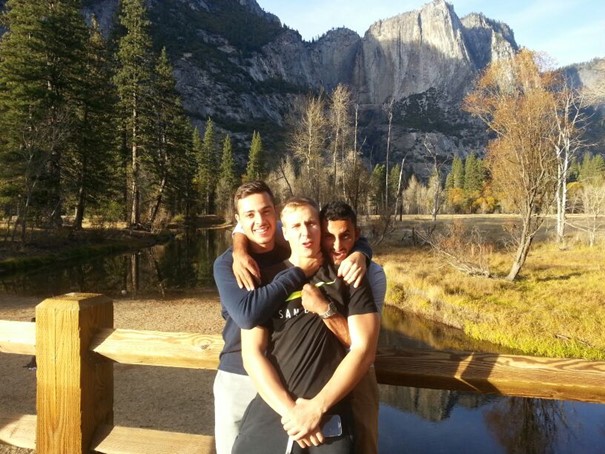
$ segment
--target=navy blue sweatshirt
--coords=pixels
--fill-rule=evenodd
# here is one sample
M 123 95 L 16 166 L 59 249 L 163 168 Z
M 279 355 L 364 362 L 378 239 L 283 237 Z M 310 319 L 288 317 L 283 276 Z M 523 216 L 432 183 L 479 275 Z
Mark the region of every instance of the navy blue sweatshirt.
M 223 337 L 225 344 L 220 356 L 219 369 L 228 372 L 246 375 L 241 356 L 241 339 L 240 328 L 247 329 L 266 323 L 292 292 L 302 289 L 307 279 L 302 269 L 295 267 L 291 268 L 272 281 L 251 291 L 239 288 L 232 269 L 233 261 L 232 248 L 230 248 L 214 261 L 214 278 L 220 295 L 222 315 L 226 322 L 223 332 Z M 251 257 L 255 260 L 261 270 L 273 267 L 288 258 L 290 252 L 275 248 L 273 251 L 261 254 L 251 253 Z

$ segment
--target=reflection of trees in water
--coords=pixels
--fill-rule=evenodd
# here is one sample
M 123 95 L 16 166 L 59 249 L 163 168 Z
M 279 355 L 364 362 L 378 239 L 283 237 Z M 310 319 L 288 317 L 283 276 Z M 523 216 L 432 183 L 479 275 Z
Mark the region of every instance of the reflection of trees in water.
M 565 435 L 569 436 L 573 435 L 570 430 L 565 409 L 563 403 L 559 401 L 530 398 L 509 398 L 501 401 L 486 413 L 485 417 L 488 428 L 508 453 L 539 454 L 555 452 L 558 441 Z
M 213 261 L 223 251 L 225 242 L 223 230 L 187 230 L 168 243 L 143 250 L 132 255 L 130 276 L 135 276 L 135 269 L 138 276 L 136 286 L 131 286 L 128 291 L 136 290 L 138 294 L 145 292 L 159 293 L 164 297 L 168 291 L 184 290 L 213 285 Z
M 185 290 L 214 286 L 212 268 L 214 260 L 230 244 L 230 233 L 222 229 L 216 230 L 203 229 L 186 231 L 168 243 L 130 253 L 99 257 L 68 264 L 63 264 L 41 269 L 35 273 L 22 273 L 4 277 L 0 281 L 0 291 L 7 294 L 27 295 L 44 297 L 71 292 L 85 292 L 102 293 L 112 297 L 123 295 L 165 295 L 172 290 Z
M 413 413 L 427 420 L 435 422 L 444 420 L 450 417 L 451 412 L 456 405 L 463 406 L 469 408 L 477 408 L 490 402 L 497 398 L 493 396 L 467 393 L 449 390 L 445 390 L 418 388 L 389 385 L 379 385 L 380 401 L 390 406 L 404 411 L 409 413 Z
M 461 330 L 408 313 L 392 306 L 385 306 L 382 315 L 381 335 L 379 345 L 391 348 L 403 347 L 410 348 L 430 348 L 441 350 L 472 351 L 494 353 L 515 353 L 515 351 L 487 342 L 471 339 Z

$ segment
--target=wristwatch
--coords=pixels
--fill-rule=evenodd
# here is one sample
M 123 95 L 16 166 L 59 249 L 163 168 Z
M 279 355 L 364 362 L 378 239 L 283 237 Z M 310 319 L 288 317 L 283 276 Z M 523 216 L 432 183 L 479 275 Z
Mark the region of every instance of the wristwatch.
M 336 306 L 334 302 L 330 302 L 328 306 L 328 309 L 324 313 L 318 314 L 321 319 L 326 319 L 331 317 L 337 314 L 337 310 Z

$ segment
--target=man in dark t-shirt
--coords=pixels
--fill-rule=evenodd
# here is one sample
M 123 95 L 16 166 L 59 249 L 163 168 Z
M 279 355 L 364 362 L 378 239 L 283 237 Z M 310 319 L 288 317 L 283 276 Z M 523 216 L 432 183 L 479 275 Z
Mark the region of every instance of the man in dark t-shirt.
M 379 327 L 378 317 L 369 286 L 365 280 L 358 288 L 347 287 L 329 265 L 324 265 L 311 279 L 310 284 L 320 288 L 331 302 L 327 312 L 319 315 L 305 311 L 298 291 L 286 299 L 286 304 L 278 309 L 269 321 L 251 330 L 242 330 L 242 354 L 246 370 L 252 379 L 259 393 L 247 409 L 240 432 L 233 449 L 233 453 L 284 454 L 290 440 L 298 441 L 293 449 L 309 448 L 309 452 L 336 453 L 351 453 L 353 448 L 353 432 L 350 409 L 346 397 L 373 362 Z M 283 230 L 292 250 L 289 261 L 283 264 L 281 273 L 287 273 L 291 267 L 317 254 L 321 245 L 321 233 L 318 209 L 312 201 L 301 198 L 288 202 L 282 211 Z M 347 351 L 322 321 L 337 312 L 346 316 L 351 330 L 351 348 Z M 321 426 L 329 414 L 340 416 L 342 435 L 331 438 L 325 438 Z

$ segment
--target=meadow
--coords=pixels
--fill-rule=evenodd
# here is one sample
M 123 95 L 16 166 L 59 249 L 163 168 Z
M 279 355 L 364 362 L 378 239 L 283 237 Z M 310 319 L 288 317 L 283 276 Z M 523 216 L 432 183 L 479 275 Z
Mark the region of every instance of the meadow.
M 512 253 L 509 232 L 515 218 L 511 216 L 439 216 L 433 233 L 447 235 L 452 224 L 462 225 L 467 235 L 468 256 L 476 255 L 476 245 L 468 233 L 475 229 L 483 239 L 485 247 L 480 258 L 490 270 L 490 277 L 465 274 L 450 264 L 450 260 L 420 240 L 432 226 L 430 218 L 423 216 L 408 216 L 395 223 L 391 232 L 375 249 L 375 260 L 384 266 L 388 279 L 387 303 L 412 313 L 461 329 L 472 338 L 491 342 L 531 355 L 554 357 L 571 357 L 605 360 L 605 230 L 600 230 L 597 245 L 587 247 L 586 236 L 581 230 L 570 228 L 564 244 L 553 243 L 554 219 L 548 219 L 539 233 L 518 279 L 512 282 L 504 279 L 512 262 Z M 582 223 L 581 216 L 571 219 L 576 226 Z

